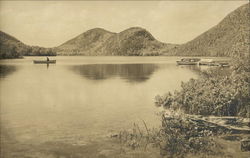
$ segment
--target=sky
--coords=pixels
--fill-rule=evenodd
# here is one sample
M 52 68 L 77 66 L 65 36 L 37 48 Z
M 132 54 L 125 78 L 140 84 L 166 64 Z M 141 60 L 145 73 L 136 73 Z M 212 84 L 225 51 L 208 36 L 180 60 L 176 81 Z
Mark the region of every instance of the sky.
M 149 31 L 157 40 L 168 43 L 182 44 L 191 40 L 220 22 L 226 15 L 242 5 L 247 3 L 247 0 L 243 0 L 241 1 L 0 1 L 0 30 L 12 35 L 26 44 L 47 47 L 52 47 L 57 46 L 65 42 L 90 29 L 96 28 L 96 27 L 105 29 L 112 32 L 120 32 L 131 27 L 142 27 Z

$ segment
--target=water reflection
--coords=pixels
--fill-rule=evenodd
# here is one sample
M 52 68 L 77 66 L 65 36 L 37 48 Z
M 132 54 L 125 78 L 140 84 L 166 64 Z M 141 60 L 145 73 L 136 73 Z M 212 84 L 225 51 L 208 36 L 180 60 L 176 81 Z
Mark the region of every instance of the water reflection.
M 84 77 L 91 80 L 102 80 L 114 77 L 119 77 L 128 81 L 129 82 L 143 82 L 149 79 L 152 74 L 159 68 L 158 65 L 154 64 L 93 64 L 91 65 L 80 65 L 71 67 L 71 70 Z
M 185 69 L 188 69 L 195 73 L 195 74 L 200 75 L 202 72 L 203 71 L 207 69 L 206 67 L 203 67 L 195 65 L 179 65 L 178 67 Z
M 183 66 L 179 66 L 179 67 L 188 69 L 195 73 L 195 74 L 200 75 L 207 75 L 207 73 L 205 72 L 209 71 L 213 71 L 213 75 L 223 76 L 231 74 L 230 73 L 230 69 L 229 67 L 225 67 L 211 66 L 204 66 L 190 65 L 187 65 Z
M 17 70 L 18 69 L 14 66 L 10 65 L 0 65 L 0 78 L 5 78 L 6 76 L 11 74 Z
M 33 58 L 29 58 L 17 61 L 13 60 L 5 61 L 6 66 L 1 66 L 1 76 L 6 76 L 0 86 L 1 93 L 0 97 L 1 105 L 1 124 L 5 125 L 8 133 L 11 132 L 8 137 L 15 136 L 14 139 L 24 144 L 34 142 L 41 144 L 45 141 L 62 141 L 67 143 L 86 142 L 96 140 L 117 131 L 130 128 L 133 123 L 140 123 L 142 119 L 146 122 L 148 127 L 156 127 L 160 126 L 159 118 L 155 114 L 160 110 L 153 106 L 154 98 L 157 94 L 163 94 L 169 91 L 172 92 L 179 89 L 182 81 L 185 82 L 198 76 L 188 69 L 176 66 L 174 58 L 169 59 L 164 57 L 165 62 L 159 62 L 156 60 L 163 61 L 162 57 L 150 58 L 155 63 L 150 63 L 148 58 L 140 57 L 136 58 L 124 57 L 97 57 L 56 57 L 62 59 L 56 64 L 50 64 L 48 68 L 46 64 L 32 64 Z M 86 65 L 80 65 L 80 63 L 94 63 Z M 3 134 L 6 132 L 1 129 Z

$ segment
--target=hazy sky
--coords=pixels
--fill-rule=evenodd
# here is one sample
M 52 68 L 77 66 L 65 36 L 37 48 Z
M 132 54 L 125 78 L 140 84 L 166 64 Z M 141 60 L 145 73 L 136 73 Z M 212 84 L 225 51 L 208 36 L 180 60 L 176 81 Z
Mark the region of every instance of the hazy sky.
M 6 1 L 0 1 L 0 30 L 12 35 L 27 44 L 49 47 L 57 46 L 70 39 L 92 28 L 100 27 L 113 32 L 120 32 L 130 27 L 137 26 L 145 28 L 158 40 L 169 43 L 184 43 L 194 38 L 218 23 L 229 13 L 249 1 L 245 0 L 241 1 L 91 1 Z

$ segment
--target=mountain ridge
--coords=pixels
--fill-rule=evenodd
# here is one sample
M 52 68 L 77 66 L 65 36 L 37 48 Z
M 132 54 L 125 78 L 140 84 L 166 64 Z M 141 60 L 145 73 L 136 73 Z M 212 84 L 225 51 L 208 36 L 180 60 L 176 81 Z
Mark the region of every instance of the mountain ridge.
M 83 55 L 82 51 L 83 53 L 84 51 L 85 55 L 94 55 L 91 53 L 96 52 L 94 51 L 99 48 L 102 43 L 100 43 L 106 40 L 111 36 L 115 34 L 116 33 L 111 32 L 101 28 L 96 28 L 89 30 L 65 42 L 59 46 L 54 49 L 61 55 Z
M 25 44 L 13 36 L 6 33 L 2 31 L 0 31 L 0 59 L 5 59 L 20 58 L 20 57 L 25 55 L 30 56 L 42 56 L 46 55 L 47 56 L 56 55 L 56 53 L 51 49 L 53 48 L 47 48 L 36 46 L 30 46 Z
M 227 15 L 225 18 L 216 25 L 205 32 L 201 34 L 192 40 L 179 46 L 178 48 L 169 50 L 165 52 L 165 55 L 190 56 L 234 56 L 234 51 L 239 52 L 240 50 L 235 49 L 244 49 L 240 51 L 246 52 L 249 47 L 249 28 L 250 24 L 249 17 L 250 13 L 249 12 L 249 3 L 241 6 Z
M 166 48 L 172 44 L 167 44 L 160 42 L 154 38 L 152 34 L 145 29 L 140 27 L 132 27 L 117 33 L 111 32 L 101 28 L 95 28 L 87 31 L 70 40 L 67 41 L 61 45 L 55 48 L 59 55 L 123 55 L 121 56 L 128 55 L 133 55 L 137 56 L 142 55 L 159 55 L 162 48 Z
M 0 31 L 0 59 L 7 58 L 16 58 L 20 57 L 23 52 L 23 49 L 26 48 L 26 45 L 16 38 L 15 37 L 8 34 L 2 31 Z

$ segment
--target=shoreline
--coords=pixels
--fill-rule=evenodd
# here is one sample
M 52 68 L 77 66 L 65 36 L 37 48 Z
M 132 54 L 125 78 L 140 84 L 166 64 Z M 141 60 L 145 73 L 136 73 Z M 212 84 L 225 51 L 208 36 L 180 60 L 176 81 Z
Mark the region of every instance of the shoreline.
M 0 143 L 4 143 L 5 145 L 2 150 L 6 158 L 9 158 L 14 156 L 35 158 L 36 156 L 53 158 L 62 157 L 70 157 L 79 158 L 83 157 L 100 158 L 132 158 L 136 155 L 140 157 L 147 158 L 162 158 L 162 153 L 160 152 L 160 148 L 151 143 L 145 144 L 145 140 L 148 139 L 146 130 L 141 129 L 141 131 L 144 136 L 141 138 L 137 137 L 136 141 L 133 140 L 128 142 L 121 142 L 119 134 L 116 136 L 107 136 L 102 139 L 95 140 L 82 144 L 74 144 L 66 143 L 62 141 L 50 141 L 34 145 L 29 143 L 21 143 L 11 140 L 4 140 Z M 242 152 L 240 148 L 241 139 L 245 138 L 250 136 L 250 133 L 246 134 L 242 133 L 226 133 L 214 136 L 209 137 L 215 141 L 219 147 L 215 149 L 216 154 L 209 155 L 209 157 L 215 158 L 232 156 L 231 157 L 239 156 L 237 157 L 248 158 L 249 152 Z M 191 157 L 198 158 L 208 156 L 206 152 L 201 152 L 197 154 L 186 154 L 185 158 L 186 157 L 191 158 Z M 199 116 L 193 116 L 188 116 L 199 120 L 206 119 Z M 218 119 L 220 117 L 215 117 Z M 147 129 L 150 131 L 152 129 Z M 139 135 L 141 134 L 137 133 L 139 137 Z

